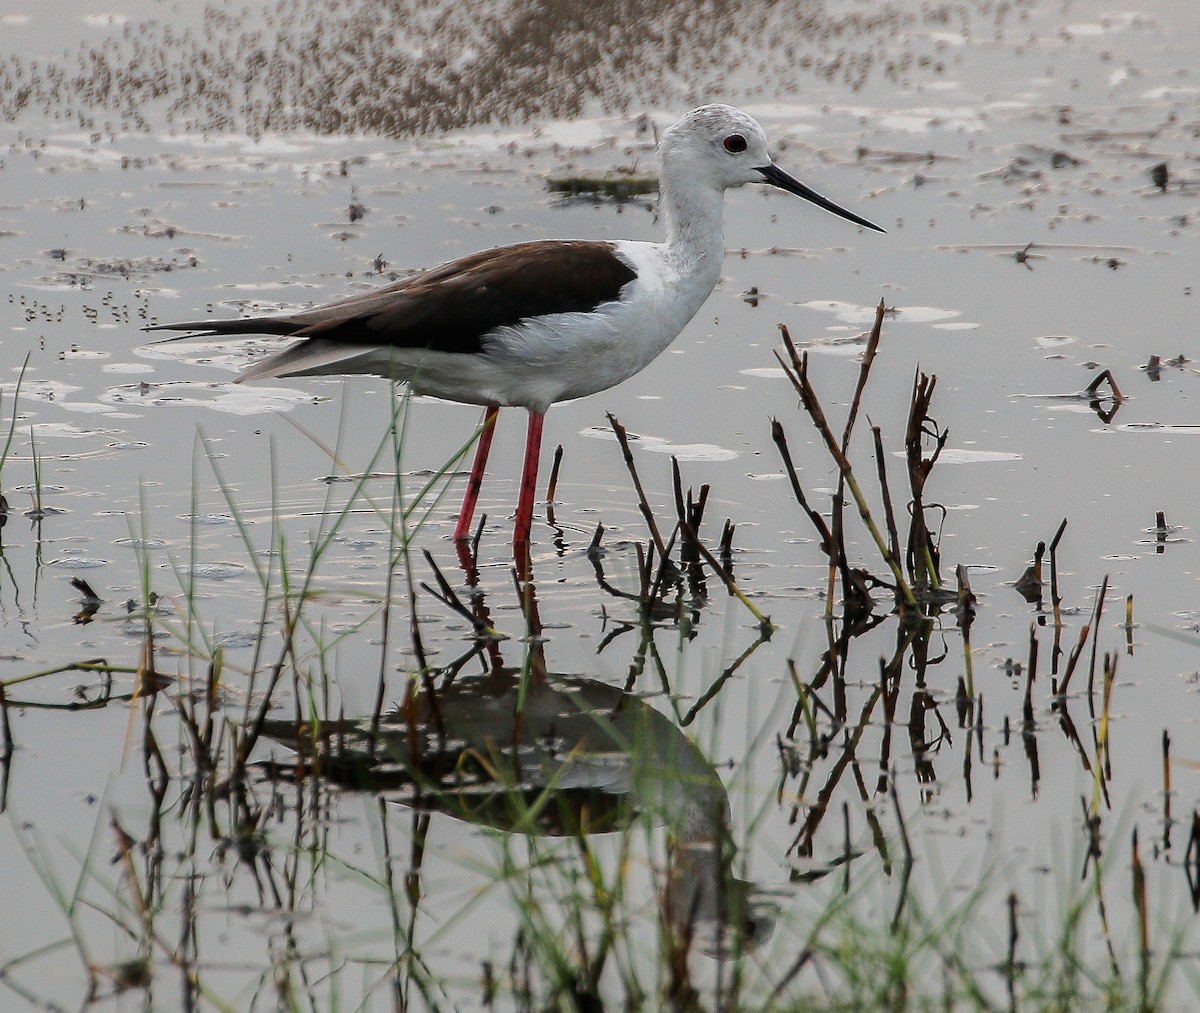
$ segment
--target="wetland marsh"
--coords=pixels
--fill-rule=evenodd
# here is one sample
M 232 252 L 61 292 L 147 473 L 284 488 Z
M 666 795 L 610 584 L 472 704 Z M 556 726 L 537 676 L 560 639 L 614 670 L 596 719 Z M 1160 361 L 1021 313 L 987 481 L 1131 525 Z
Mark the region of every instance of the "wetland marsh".
M 0 19 L 0 487 L 9 508 L 0 535 L 0 855 L 5 869 L 0 970 L 4 1008 L 223 1009 L 918 1009 L 1191 1008 L 1200 989 L 1194 924 L 1200 903 L 1200 584 L 1196 313 L 1200 208 L 1200 31 L 1187 4 L 954 4 L 935 7 L 695 4 L 498 4 L 476 19 L 450 4 L 209 5 L 204 10 L 133 1 L 64 18 L 48 3 Z M 147 343 L 146 324 L 323 303 L 486 247 L 537 238 L 660 238 L 650 174 L 656 133 L 701 100 L 741 104 L 764 123 L 782 168 L 890 230 L 879 237 L 760 188 L 728 194 L 723 280 L 701 312 L 659 361 L 619 387 L 549 412 L 543 475 L 562 444 L 554 496 L 535 513 L 531 579 L 515 575 L 509 543 L 523 427 L 503 417 L 479 509 L 488 514 L 471 557 L 449 539 L 479 413 L 356 376 L 233 385 L 237 370 L 273 341 Z M 778 434 L 812 511 L 831 524 L 840 468 L 799 393 L 778 325 L 785 324 L 837 442 L 852 402 L 860 406 L 846 457 L 886 543 L 890 502 L 899 580 L 848 500 L 831 542 L 799 504 Z M 639 179 L 615 197 L 555 192 L 551 180 Z M 860 399 L 861 360 L 882 299 L 882 334 Z M 911 528 L 914 475 L 929 473 L 920 492 L 929 539 Z M 921 373 L 937 379 L 923 411 L 912 408 Z M 647 503 L 643 510 L 617 434 L 621 426 Z

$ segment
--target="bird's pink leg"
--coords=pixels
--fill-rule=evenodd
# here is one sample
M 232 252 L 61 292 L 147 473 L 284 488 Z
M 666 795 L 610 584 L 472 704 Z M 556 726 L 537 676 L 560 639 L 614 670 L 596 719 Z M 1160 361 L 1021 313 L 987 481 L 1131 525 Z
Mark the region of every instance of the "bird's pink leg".
M 528 545 L 534 504 L 544 417 L 544 413 L 530 410 L 524 462 L 514 530 L 513 543 L 514 547 Z
M 495 430 L 499 407 L 493 404 L 486 407 L 479 434 L 472 467 L 454 535 L 456 542 L 468 538 Z

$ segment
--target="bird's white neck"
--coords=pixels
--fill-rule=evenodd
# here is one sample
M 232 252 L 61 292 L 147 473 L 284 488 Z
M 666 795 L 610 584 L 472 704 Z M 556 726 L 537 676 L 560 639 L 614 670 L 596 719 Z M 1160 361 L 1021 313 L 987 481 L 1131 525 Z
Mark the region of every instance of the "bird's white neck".
M 719 275 L 725 251 L 723 233 L 723 191 L 708 187 L 690 185 L 665 165 L 661 172 L 661 204 L 667 232 L 666 256 L 682 273 L 706 279 L 714 286 Z

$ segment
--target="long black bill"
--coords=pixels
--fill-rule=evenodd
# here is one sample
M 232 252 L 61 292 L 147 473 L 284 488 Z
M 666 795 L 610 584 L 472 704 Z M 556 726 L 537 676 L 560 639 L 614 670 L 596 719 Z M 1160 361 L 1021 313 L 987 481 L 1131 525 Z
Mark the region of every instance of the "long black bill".
M 837 205 L 799 181 L 773 163 L 763 167 L 756 167 L 756 171 L 762 174 L 766 182 L 803 198 L 832 213 L 866 228 L 886 234 L 886 230 L 860 216 Z

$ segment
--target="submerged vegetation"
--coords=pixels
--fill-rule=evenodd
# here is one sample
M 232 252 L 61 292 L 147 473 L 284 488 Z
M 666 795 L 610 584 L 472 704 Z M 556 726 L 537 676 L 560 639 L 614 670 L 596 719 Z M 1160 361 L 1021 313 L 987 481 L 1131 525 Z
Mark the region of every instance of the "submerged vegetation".
M 815 76 L 857 88 L 873 74 L 900 81 L 916 67 L 938 71 L 942 63 L 918 43 L 924 32 L 973 26 L 984 35 L 1018 31 L 1022 1 L 984 7 L 964 1 L 917 10 L 901 3 L 841 12 L 815 2 L 758 4 L 739 0 L 713 0 L 700 9 L 685 0 L 643 2 L 551 0 L 495 4 L 484 13 L 445 2 L 382 4 L 368 0 L 336 0 L 332 2 L 264 5 L 257 10 L 208 3 L 194 24 L 166 18 L 131 22 L 50 59 L 0 51 L 0 120 L 18 122 L 31 113 L 102 133 L 147 129 L 161 118 L 172 130 L 237 131 L 256 137 L 281 129 L 408 136 L 476 125 L 576 116 L 597 110 L 625 111 L 635 106 L 687 105 L 695 94 L 758 95 L 763 80 L 782 90 L 799 92 Z
M 129 657 L 84 660 L 0 682 L 0 808 L 21 768 L 22 728 L 34 713 L 53 711 L 64 736 L 80 711 L 127 711 L 126 758 L 140 775 L 98 803 L 93 840 L 64 857 L 28 812 L 8 820 L 64 926 L 57 943 L 0 956 L 0 987 L 35 1007 L 81 1006 L 128 993 L 146 1008 L 255 1008 L 821 1010 L 1171 1009 L 1196 992 L 1191 924 L 1200 898 L 1200 814 L 1172 816 L 1169 741 L 1163 741 L 1164 782 L 1152 854 L 1139 830 L 1148 813 L 1113 811 L 1111 721 L 1120 647 L 1132 653 L 1132 599 L 1121 646 L 1105 639 L 1106 580 L 1085 610 L 1068 607 L 1057 562 L 1065 520 L 1049 544 L 1049 601 L 1042 545 L 1016 589 L 1033 605 L 1026 660 L 1010 664 L 1025 693 L 1020 726 L 986 724 L 971 631 L 980 608 L 964 566 L 943 562 L 943 510 L 931 495 L 948 432 L 934 420 L 936 376 L 914 376 L 897 483 L 881 426 L 855 440 L 883 338 L 884 306 L 878 308 L 840 435 L 820 393 L 821 377 L 785 329 L 779 358 L 804 412 L 770 427 L 780 462 L 827 566 L 823 616 L 766 683 L 755 659 L 780 629 L 739 560 L 735 518 L 714 532 L 710 488 L 687 489 L 683 465 L 672 462 L 673 515 L 653 509 L 623 425 L 610 416 L 645 534 L 612 540 L 601 517 L 586 551 L 602 653 L 624 684 L 554 671 L 552 631 L 541 617 L 561 590 L 522 565 L 496 567 L 486 524 L 448 560 L 428 521 L 470 445 L 430 476 L 404 472 L 408 399 L 395 397 L 392 421 L 365 463 L 350 468 L 340 447 L 316 445 L 332 464 L 324 507 L 298 542 L 275 501 L 265 526 L 248 518 L 210 440 L 198 438 L 189 548 L 168 570 L 150 565 L 147 511 L 131 521 L 141 593 L 115 616 L 84 581 L 82 616 L 123 625 Z M 1036 795 L 1043 742 L 1061 734 L 1086 781 L 1075 826 L 1033 892 L 1003 845 L 1005 815 L 995 816 L 993 856 L 982 868 L 960 869 L 930 807 L 947 757 L 957 762 L 968 800 L 975 777 L 999 774 L 999 741 L 1018 736 Z M 201 490 L 214 483 L 259 594 L 249 650 L 233 651 L 204 611 Z M 329 607 L 348 596 L 329 555 L 361 512 L 384 532 L 382 577 L 351 623 L 334 623 Z M 817 507 L 788 446 L 811 423 L 837 476 L 828 511 Z M 349 642 L 365 642 L 375 657 L 373 705 L 347 713 L 350 680 L 339 660 Z M 779 692 L 767 726 L 730 730 L 725 703 L 730 694 L 766 693 Z M 692 642 L 725 613 L 719 665 L 705 665 Z M 764 863 L 783 871 L 783 882 L 763 886 Z M 1185 859 L 1171 838 L 1190 826 Z M 64 702 L 60 681 L 83 678 Z M 552 490 L 545 520 L 557 529 Z M 1082 733 L 1071 710 L 1087 710 Z

